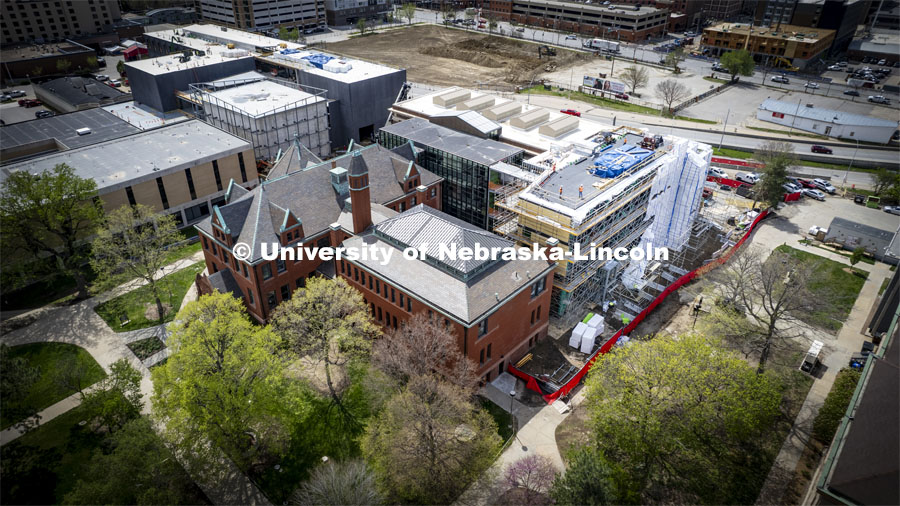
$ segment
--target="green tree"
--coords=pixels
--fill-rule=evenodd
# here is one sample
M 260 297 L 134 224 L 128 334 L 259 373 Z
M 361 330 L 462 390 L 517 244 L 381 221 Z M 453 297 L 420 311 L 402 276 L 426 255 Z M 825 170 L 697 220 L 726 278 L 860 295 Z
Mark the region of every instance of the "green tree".
M 644 503 L 753 503 L 760 487 L 758 468 L 767 463 L 765 444 L 776 418 L 781 397 L 779 385 L 767 375 L 757 375 L 745 361 L 722 348 L 717 342 L 699 335 L 682 335 L 677 337 L 659 337 L 616 349 L 598 360 L 587 379 L 585 406 L 590 414 L 595 446 L 602 448 L 608 459 L 621 467 L 622 473 L 616 476 L 617 485 Z
M 291 299 L 280 304 L 271 316 L 272 327 L 295 356 L 307 358 L 318 364 L 323 364 L 328 389 L 332 400 L 345 416 L 346 421 L 353 422 L 354 418 L 342 403 L 342 396 L 347 378 L 347 367 L 351 362 L 366 359 L 371 349 L 371 340 L 379 334 L 377 327 L 370 320 L 368 310 L 361 293 L 351 287 L 340 278 L 333 281 L 325 278 L 311 278 L 304 289 L 297 290 Z
M 191 492 L 194 486 L 169 449 L 157 436 L 149 420 L 143 416 L 130 421 L 105 441 L 104 447 L 112 447 L 110 451 L 96 450 L 72 489 L 63 499 L 63 504 L 197 504 L 197 496 Z
M 283 375 L 285 361 L 279 351 L 280 343 L 276 335 L 267 327 L 258 327 L 251 323 L 242 302 L 231 295 L 216 292 L 186 305 L 169 326 L 171 334 L 167 342 L 171 353 L 166 363 L 152 370 L 154 392 L 151 400 L 154 414 L 163 424 L 165 437 L 183 451 L 178 453 L 191 457 L 198 468 L 204 469 L 218 460 L 217 447 L 222 449 L 233 459 L 249 464 L 261 456 L 281 455 L 286 445 L 286 422 L 301 416 L 303 406 L 298 388 Z
M 426 504 L 449 504 L 489 466 L 501 444 L 495 423 L 488 413 L 477 409 L 470 403 L 464 390 L 429 375 L 414 377 L 402 392 L 391 399 L 376 419 L 368 425 L 363 441 L 363 452 L 385 489 L 389 492 L 390 500 Z
M 63 74 L 67 74 L 69 69 L 71 68 L 72 64 L 69 60 L 62 59 L 57 61 L 56 66 L 57 71 Z
M 900 187 L 900 173 L 883 168 L 879 168 L 873 177 L 874 191 L 877 196 L 887 197 L 891 190 Z
M 616 480 L 611 466 L 600 452 L 589 447 L 574 450 L 570 453 L 566 472 L 556 477 L 550 490 L 550 495 L 558 505 L 603 506 L 615 504 L 628 504 L 636 501 L 626 501 L 620 498 L 616 490 Z
M 850 369 L 842 369 L 838 374 L 831 389 L 813 422 L 812 431 L 813 437 L 825 445 L 830 444 L 846 412 L 861 375 L 860 370 Z
M 116 66 L 116 69 L 118 73 L 122 76 L 124 76 L 126 71 L 126 69 L 125 64 L 123 60 L 119 60 Z
M 2 183 L 2 195 L 0 199 L 0 225 L 3 231 L 4 257 L 19 249 L 35 258 L 49 257 L 59 273 L 71 276 L 76 282 L 78 298 L 88 297 L 86 280 L 82 268 L 87 259 L 87 248 L 83 247 L 82 241 L 93 234 L 102 215 L 102 211 L 96 196 L 96 184 L 93 180 L 79 177 L 72 168 L 64 164 L 60 164 L 37 175 L 25 170 L 11 172 Z M 43 262 L 32 262 L 37 268 Z
M 866 251 L 864 247 L 860 246 L 855 248 L 852 253 L 849 259 L 851 266 L 855 266 L 858 263 L 865 257 Z
M 108 431 L 113 432 L 119 429 L 129 421 L 139 416 L 143 404 L 140 386 L 142 376 L 140 372 L 132 366 L 124 359 L 120 359 L 110 365 L 110 373 L 87 393 L 83 394 L 82 404 L 90 418 L 98 421 L 101 427 L 105 427 Z
M 91 56 L 85 59 L 88 66 L 92 69 L 96 69 L 99 68 L 98 62 L 96 57 Z
M 632 94 L 637 88 L 646 86 L 649 81 L 649 72 L 646 67 L 640 66 L 629 66 L 622 71 L 619 76 L 625 84 L 629 86 Z
M 366 30 L 367 26 L 365 18 L 360 18 L 357 22 L 357 27 L 359 31 L 360 35 L 365 35 Z
M 673 74 L 678 74 L 682 71 L 679 66 L 680 62 L 684 61 L 685 58 L 684 53 L 684 49 L 680 47 L 677 47 L 666 55 L 665 61 L 667 66 L 673 66 Z
M 41 374 L 40 367 L 30 366 L 24 357 L 13 357 L 10 353 L 9 348 L 6 344 L 0 343 L 0 395 L 0 402 L 3 406 L 4 417 L 9 420 L 21 420 L 15 425 L 28 428 L 36 424 L 38 420 L 36 409 L 23 402 L 28 395 L 32 386 L 37 382 Z
M 775 207 L 784 200 L 785 191 L 783 186 L 787 181 L 787 174 L 797 161 L 793 153 L 793 147 L 790 143 L 783 141 L 767 141 L 760 146 L 755 154 L 755 158 L 764 164 L 761 179 L 755 186 L 756 198 L 771 207 Z
M 414 18 L 416 10 L 416 4 L 413 2 L 409 2 L 401 5 L 400 9 L 401 16 L 407 19 L 408 24 L 412 24 L 412 21 Z
M 755 63 L 751 54 L 746 49 L 740 49 L 723 54 L 720 58 L 720 63 L 731 75 L 731 80 L 734 81 L 738 75 L 745 76 L 752 76 L 755 67 Z
M 288 40 L 296 42 L 300 39 L 300 33 L 299 28 L 294 27 L 288 34 Z
M 378 490 L 375 476 L 363 460 L 352 460 L 337 463 L 330 460 L 315 469 L 309 479 L 291 496 L 290 504 L 299 506 L 314 505 L 335 505 L 356 506 L 377 505 L 383 503 L 383 498 Z
M 167 265 L 167 247 L 185 238 L 177 229 L 174 216 L 166 214 L 158 214 L 149 206 L 138 204 L 134 206 L 123 206 L 111 212 L 92 243 L 92 254 L 91 265 L 97 274 L 95 289 L 99 291 L 108 290 L 129 279 L 138 279 L 144 281 L 153 296 L 159 321 L 164 321 L 167 309 L 163 305 L 162 300 L 168 289 L 161 270 Z

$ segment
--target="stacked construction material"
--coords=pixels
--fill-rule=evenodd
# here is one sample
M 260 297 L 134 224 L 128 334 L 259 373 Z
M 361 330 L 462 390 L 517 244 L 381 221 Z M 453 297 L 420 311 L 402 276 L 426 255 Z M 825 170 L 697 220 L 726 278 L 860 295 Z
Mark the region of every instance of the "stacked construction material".
M 601 334 L 605 328 L 604 319 L 601 315 L 594 315 L 587 323 L 588 328 L 582 333 L 582 339 L 580 345 L 580 351 L 583 353 L 590 353 L 593 349 L 595 345 L 597 336 Z
M 569 340 L 569 346 L 575 348 L 579 348 L 582 342 L 585 331 L 590 328 L 586 323 L 579 322 L 573 330 Z

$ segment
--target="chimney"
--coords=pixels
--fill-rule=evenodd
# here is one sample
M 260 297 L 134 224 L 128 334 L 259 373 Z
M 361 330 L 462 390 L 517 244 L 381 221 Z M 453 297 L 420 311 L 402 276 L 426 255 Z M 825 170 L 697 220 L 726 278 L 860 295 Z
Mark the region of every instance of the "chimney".
M 349 165 L 349 178 L 351 209 L 354 234 L 359 234 L 372 225 L 370 197 L 367 166 L 359 150 L 353 152 Z

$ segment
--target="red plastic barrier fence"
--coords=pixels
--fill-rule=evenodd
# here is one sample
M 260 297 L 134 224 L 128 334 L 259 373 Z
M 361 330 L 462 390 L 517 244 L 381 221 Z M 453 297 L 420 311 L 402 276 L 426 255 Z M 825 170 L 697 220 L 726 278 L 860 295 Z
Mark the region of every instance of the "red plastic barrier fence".
M 763 211 L 756 218 L 738 242 L 722 256 L 682 276 L 672 283 L 626 326 L 615 333 L 601 348 L 596 351 L 582 368 L 564 385 L 555 392 L 548 394 L 543 394 L 538 382 L 534 377 L 509 365 L 508 370 L 511 374 L 526 381 L 526 388 L 541 394 L 543 398 L 548 404 L 553 402 L 560 397 L 567 395 L 579 384 L 601 354 L 608 353 L 622 335 L 626 335 L 633 331 L 650 313 L 672 293 L 698 276 L 707 272 L 727 262 L 730 258 L 744 243 L 760 221 L 767 215 L 767 211 Z
M 749 162 L 742 160 L 733 159 L 717 157 L 711 157 L 711 163 L 716 163 L 751 168 L 756 169 L 760 169 L 764 168 L 764 164 L 756 162 Z
M 802 193 L 800 192 L 793 192 L 795 193 L 785 194 L 784 198 L 784 202 L 788 202 L 797 201 L 802 197 Z
M 712 176 L 707 176 L 707 181 L 711 181 L 733 187 L 739 187 L 747 184 L 736 180 L 725 178 L 720 178 Z

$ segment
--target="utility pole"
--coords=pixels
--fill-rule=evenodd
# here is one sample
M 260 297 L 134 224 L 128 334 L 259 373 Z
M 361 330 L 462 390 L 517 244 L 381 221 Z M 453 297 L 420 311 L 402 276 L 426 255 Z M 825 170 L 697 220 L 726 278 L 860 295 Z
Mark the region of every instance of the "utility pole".
M 792 119 L 791 125 L 789 131 L 789 137 L 792 133 L 792 130 L 798 114 L 799 114 L 799 108 L 801 104 L 802 100 L 801 98 L 799 101 L 798 99 L 798 105 L 796 109 L 795 113 Z
M 855 160 L 856 155 L 859 148 L 859 139 L 857 138 L 856 140 L 857 144 L 852 157 L 850 164 L 849 164 L 844 176 L 843 181 L 843 186 L 845 187 L 847 183 L 849 172 Z
M 727 111 L 725 119 L 723 126 L 722 133 L 720 138 L 719 149 L 722 149 L 723 142 L 728 120 L 730 113 L 730 107 Z

